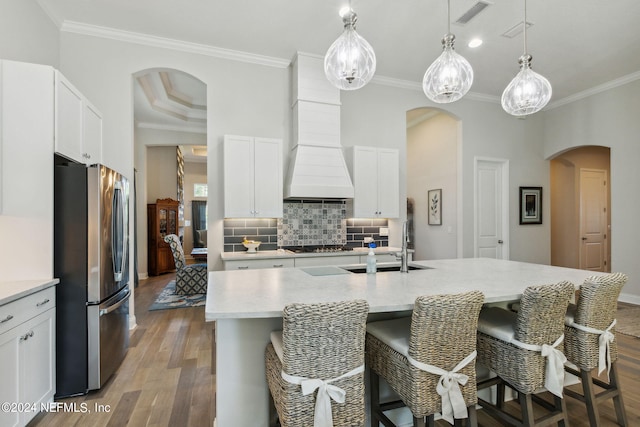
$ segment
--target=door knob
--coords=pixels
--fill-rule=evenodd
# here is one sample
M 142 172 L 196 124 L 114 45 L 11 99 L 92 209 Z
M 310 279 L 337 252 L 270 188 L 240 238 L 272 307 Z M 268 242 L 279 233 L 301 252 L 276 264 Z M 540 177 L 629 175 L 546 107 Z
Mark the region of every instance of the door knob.
M 503 240 L 498 240 L 498 244 L 503 244 L 504 243 Z
M 584 241 L 588 239 L 586 237 L 582 237 L 582 238 L 580 239 Z

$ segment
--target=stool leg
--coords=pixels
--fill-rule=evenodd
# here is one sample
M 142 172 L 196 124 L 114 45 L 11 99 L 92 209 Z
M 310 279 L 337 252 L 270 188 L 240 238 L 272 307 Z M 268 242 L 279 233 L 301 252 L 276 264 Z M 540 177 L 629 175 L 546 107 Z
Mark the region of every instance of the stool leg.
M 503 409 L 505 401 L 505 383 L 501 380 L 497 385 L 497 390 L 496 405 L 499 409 Z
M 582 384 L 585 403 L 587 409 L 590 426 L 599 426 L 599 414 L 594 386 L 591 371 L 581 369 L 580 373 Z
M 377 427 L 379 426 L 380 420 L 378 416 L 378 412 L 380 411 L 379 382 L 379 376 L 372 370 L 374 369 L 369 369 L 370 375 L 370 415 L 371 425 Z
M 619 387 L 619 382 L 617 370 L 617 363 L 613 362 L 611 366 L 610 375 L 610 388 L 617 390 L 617 394 L 613 397 L 613 401 L 616 413 L 617 420 L 619 425 L 624 427 L 628 426 L 628 423 L 625 410 L 621 391 Z
M 478 421 L 477 417 L 476 406 L 475 404 L 471 404 L 468 408 L 468 419 L 467 426 L 470 427 L 478 427 Z
M 522 414 L 522 419 L 523 425 L 527 427 L 531 427 L 535 425 L 535 421 L 534 417 L 532 397 L 531 394 L 518 393 Z
M 566 407 L 566 403 L 564 399 L 560 397 L 554 395 L 555 408 L 558 410 L 562 412 L 562 413 L 563 418 L 557 422 L 559 427 L 564 427 L 569 425 L 567 408 Z
M 273 398 L 273 397 L 269 391 L 269 427 L 275 427 L 280 426 L 279 418 L 277 412 Z

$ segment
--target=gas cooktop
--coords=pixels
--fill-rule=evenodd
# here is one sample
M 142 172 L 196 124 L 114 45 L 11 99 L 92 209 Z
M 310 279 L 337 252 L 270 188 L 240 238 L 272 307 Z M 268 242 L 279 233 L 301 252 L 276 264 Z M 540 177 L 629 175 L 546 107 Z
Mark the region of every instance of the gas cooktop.
M 331 253 L 338 252 L 351 251 L 354 249 L 351 247 L 340 245 L 309 245 L 305 246 L 284 246 L 281 248 L 295 253 Z

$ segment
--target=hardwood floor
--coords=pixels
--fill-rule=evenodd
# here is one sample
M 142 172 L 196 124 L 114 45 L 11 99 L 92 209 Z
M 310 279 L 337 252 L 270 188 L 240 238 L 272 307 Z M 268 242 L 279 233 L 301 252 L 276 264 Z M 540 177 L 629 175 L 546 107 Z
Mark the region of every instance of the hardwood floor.
M 90 413 L 73 412 L 68 410 L 57 413 L 41 413 L 30 423 L 30 427 L 76 426 L 80 427 L 93 426 L 97 427 L 146 426 L 155 427 L 174 426 L 197 427 L 213 425 L 215 403 L 215 365 L 212 353 L 213 324 L 204 322 L 204 307 L 199 307 L 153 311 L 147 310 L 167 283 L 175 278 L 175 274 L 166 274 L 141 281 L 135 292 L 135 310 L 138 326 L 131 334 L 129 351 L 123 363 L 104 388 L 84 396 L 59 400 L 68 405 L 75 403 L 80 411 L 81 404 L 85 403 Z M 105 408 L 103 412 L 95 412 L 96 405 L 100 408 Z
M 166 284 L 175 277 L 172 273 L 155 277 L 142 281 L 135 293 L 136 314 L 138 326 L 131 336 L 130 349 L 124 362 L 114 376 L 102 390 L 84 396 L 60 400 L 68 405 L 75 403 L 79 410 L 82 403 L 86 404 L 90 413 L 73 412 L 67 409 L 57 413 L 41 413 L 30 423 L 30 427 L 85 426 L 99 427 L 178 426 L 193 427 L 212 426 L 215 415 L 215 356 L 212 352 L 213 324 L 204 322 L 204 307 L 155 311 L 147 311 L 149 307 Z M 640 339 L 626 335 L 617 334 L 620 356 L 618 362 L 629 426 L 640 426 Z M 566 396 L 571 426 L 588 426 L 586 410 L 582 403 Z M 599 405 L 602 427 L 616 426 L 613 404 L 609 401 Z M 484 427 L 503 425 L 480 410 L 478 414 L 479 424 Z M 450 425 L 440 419 L 436 424 L 441 427 Z M 255 427 L 251 426 L 219 426 L 224 427 Z M 95 408 L 103 408 L 103 412 L 96 412 Z

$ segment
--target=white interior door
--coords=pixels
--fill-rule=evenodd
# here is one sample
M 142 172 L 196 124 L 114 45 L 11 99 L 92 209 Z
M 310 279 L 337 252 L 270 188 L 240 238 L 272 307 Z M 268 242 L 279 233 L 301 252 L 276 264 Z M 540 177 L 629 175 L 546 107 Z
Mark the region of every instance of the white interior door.
M 606 170 L 580 169 L 580 269 L 596 271 L 607 271 L 606 261 L 607 257 L 606 243 L 607 225 L 607 201 Z
M 508 233 L 508 161 L 500 159 L 475 159 L 475 222 L 474 257 L 509 259 Z

